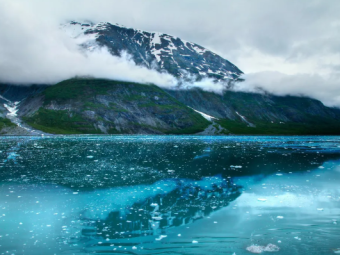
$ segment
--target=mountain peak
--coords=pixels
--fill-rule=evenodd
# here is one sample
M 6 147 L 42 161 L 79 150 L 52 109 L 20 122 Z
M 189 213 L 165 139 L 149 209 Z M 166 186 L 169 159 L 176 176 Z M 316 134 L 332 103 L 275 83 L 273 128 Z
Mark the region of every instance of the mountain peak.
M 234 81 L 239 79 L 239 76 L 244 73 L 230 62 L 220 56 L 198 44 L 186 41 L 178 37 L 158 32 L 149 32 L 126 27 L 118 24 L 112 24 L 108 22 L 101 22 L 96 24 L 92 22 L 81 22 L 71 21 L 61 27 L 72 37 L 87 36 L 88 38 L 82 45 L 85 49 L 90 50 L 99 47 L 107 47 L 111 55 L 120 56 L 122 52 L 126 52 L 131 55 L 134 62 L 139 65 L 155 69 L 160 72 L 167 72 L 178 78 L 187 79 L 201 80 L 205 78 L 209 78 L 215 81 Z

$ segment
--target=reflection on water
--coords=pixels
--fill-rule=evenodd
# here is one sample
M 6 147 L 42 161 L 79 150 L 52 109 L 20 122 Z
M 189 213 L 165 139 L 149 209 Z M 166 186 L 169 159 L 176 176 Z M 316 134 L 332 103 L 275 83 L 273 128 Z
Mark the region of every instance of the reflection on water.
M 0 145 L 0 254 L 90 254 L 94 253 L 111 254 L 119 253 L 140 254 L 243 254 L 274 252 L 278 254 L 336 254 L 340 245 L 339 235 L 340 213 L 340 137 L 197 137 L 183 136 L 177 137 L 127 136 L 61 136 L 57 137 L 2 137 Z

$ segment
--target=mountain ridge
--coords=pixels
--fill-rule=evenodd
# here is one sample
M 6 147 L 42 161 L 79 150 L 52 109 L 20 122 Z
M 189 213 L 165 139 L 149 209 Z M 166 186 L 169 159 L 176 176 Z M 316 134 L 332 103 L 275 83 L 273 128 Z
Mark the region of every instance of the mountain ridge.
M 101 47 L 106 47 L 112 55 L 120 57 L 123 51 L 128 53 L 136 64 L 150 69 L 154 69 L 160 72 L 166 72 L 180 79 L 189 80 L 201 80 L 205 78 L 209 78 L 217 82 L 229 83 L 234 81 L 243 80 L 239 77 L 244 73 L 240 69 L 230 62 L 209 50 L 197 44 L 183 40 L 178 37 L 156 32 L 148 32 L 125 27 L 117 24 L 115 25 L 107 22 L 103 22 L 96 24 L 90 22 L 86 23 L 72 21 L 61 26 L 73 39 L 83 35 L 85 42 L 80 44 L 86 51 L 91 51 Z
M 0 93 L 6 91 L 9 97 L 4 103 L 12 106 L 12 118 L 15 114 L 14 123 L 18 123 L 33 135 L 43 132 L 53 134 L 186 134 L 209 135 L 252 134 L 263 135 L 340 135 L 340 109 L 327 107 L 317 100 L 309 98 L 289 96 L 284 97 L 267 94 L 237 92 L 227 89 L 222 95 L 200 89 L 178 90 L 167 90 L 153 85 L 88 78 L 74 78 L 59 83 L 55 85 L 29 89 L 21 87 L 29 94 L 19 102 L 8 102 L 14 94 L 9 93 L 8 88 L 3 90 L 4 85 L 0 85 Z M 11 116 L 6 115 L 6 110 L 1 104 L 3 120 Z M 8 121 L 4 125 L 9 128 Z M 3 133 L 9 132 L 6 128 Z M 16 91 L 21 90 L 17 86 Z

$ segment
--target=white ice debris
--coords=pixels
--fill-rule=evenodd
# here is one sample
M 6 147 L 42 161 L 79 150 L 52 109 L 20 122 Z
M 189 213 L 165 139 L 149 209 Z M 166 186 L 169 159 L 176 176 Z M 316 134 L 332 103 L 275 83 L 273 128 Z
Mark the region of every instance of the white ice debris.
M 206 119 L 209 121 L 212 121 L 214 119 L 218 120 L 218 118 L 212 116 L 199 111 L 193 108 L 189 107 L 190 108 L 196 112 L 200 114 Z
M 268 200 L 264 198 L 258 198 L 258 201 L 264 202 Z
M 259 253 L 266 252 L 277 252 L 281 249 L 279 247 L 271 243 L 266 246 L 254 245 L 252 245 L 246 248 L 246 250 L 252 253 L 261 254 Z
M 167 235 L 160 235 L 159 238 L 155 238 L 156 241 L 159 241 L 167 237 Z
M 199 242 L 195 240 L 193 240 L 193 241 L 191 242 L 195 244 Z
M 163 219 L 162 217 L 158 216 L 154 217 L 151 218 L 158 221 L 159 221 Z
M 231 168 L 242 168 L 242 166 L 236 165 L 230 165 Z
M 278 219 L 283 219 L 285 217 L 281 216 L 277 216 Z

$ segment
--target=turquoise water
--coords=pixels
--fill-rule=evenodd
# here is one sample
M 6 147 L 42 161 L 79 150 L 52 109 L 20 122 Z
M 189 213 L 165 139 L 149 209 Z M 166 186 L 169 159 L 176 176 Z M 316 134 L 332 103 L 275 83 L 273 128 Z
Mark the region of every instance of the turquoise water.
M 254 253 L 297 254 L 331 254 L 340 253 L 340 186 L 340 137 L 301 137 L 237 136 L 215 137 L 173 136 L 55 136 L 51 137 L 0 137 L 0 254 L 208 254 L 250 254 Z

